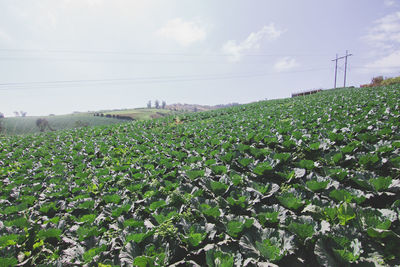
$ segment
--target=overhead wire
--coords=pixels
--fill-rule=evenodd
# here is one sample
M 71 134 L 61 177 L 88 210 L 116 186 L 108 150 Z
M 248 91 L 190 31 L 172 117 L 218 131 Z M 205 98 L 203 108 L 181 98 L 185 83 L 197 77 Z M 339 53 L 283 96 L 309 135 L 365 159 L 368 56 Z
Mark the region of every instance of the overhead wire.
M 279 72 L 271 72 L 235 73 L 218 74 L 198 75 L 162 76 L 138 77 L 111 79 L 76 80 L 43 81 L 27 82 L 0 83 L 0 90 L 21 90 L 43 88 L 52 88 L 79 87 L 101 85 L 131 84 L 142 84 L 165 83 L 199 81 L 221 80 L 246 78 L 259 77 L 273 75 L 291 74 L 305 72 L 326 70 L 331 68 L 313 68 L 303 70 Z
M 198 54 L 180 53 L 144 52 L 120 51 L 94 50 L 49 49 L 16 49 L 0 48 L 0 60 L 55 60 L 87 62 L 96 62 L 100 61 L 113 62 L 153 63 L 218 63 L 231 64 L 230 60 L 218 61 L 211 61 L 207 59 L 210 57 L 221 57 L 229 59 L 230 55 L 224 54 L 196 53 Z M 21 82 L 0 83 L 0 90 L 18 90 L 39 89 L 94 86 L 101 85 L 136 84 L 169 83 L 199 81 L 221 80 L 247 78 L 274 75 L 281 75 L 293 73 L 325 70 L 330 68 L 317 67 L 303 70 L 276 72 L 269 72 L 232 73 L 218 74 L 190 75 L 164 76 L 136 77 L 105 79 L 96 79 L 45 81 Z M 271 54 L 245 54 L 241 55 L 244 59 L 239 63 L 264 64 L 269 64 L 270 62 L 266 61 L 266 57 L 275 57 L 288 56 L 288 54 L 283 55 Z M 95 55 L 124 55 L 124 58 L 83 58 L 59 57 L 60 54 Z M 150 56 L 173 56 L 175 59 L 155 59 Z M 17 54 L 17 56 L 2 55 L 4 52 Z M 311 56 L 309 55 L 296 53 L 296 56 Z M 146 56 L 146 59 L 135 58 L 138 56 Z M 46 56 L 57 54 L 57 58 Z M 24 55 L 19 54 L 28 52 L 28 56 Z
M 202 58 L 196 59 L 147 59 L 125 58 L 116 59 L 98 58 L 57 58 L 35 57 L 1 57 L 0 55 L 0 60 L 7 61 L 59 61 L 76 62 L 89 63 L 93 62 L 96 63 L 100 62 L 113 63 L 124 63 L 145 64 L 143 63 L 152 64 L 156 63 L 175 64 L 173 63 L 182 64 L 230 64 L 235 63 L 228 60 L 221 61 L 223 60 Z M 268 64 L 271 62 L 265 59 L 250 60 L 241 60 L 240 64 Z
M 169 52 L 159 52 L 133 51 L 111 50 L 83 50 L 61 49 L 20 49 L 4 48 L 0 48 L 0 54 L 3 50 L 4 52 L 19 53 L 49 53 L 53 54 L 55 53 L 78 54 L 100 54 L 123 55 L 146 56 L 152 56 L 150 55 L 159 56 L 177 56 L 200 57 L 208 56 L 225 57 L 229 57 L 230 55 L 226 53 L 210 53 L 206 52 L 198 53 L 191 53 Z M 289 53 L 282 54 L 266 54 L 262 53 L 248 54 L 241 54 L 242 57 L 274 57 L 281 56 L 279 57 L 292 56 L 329 56 L 328 54 L 306 53 Z

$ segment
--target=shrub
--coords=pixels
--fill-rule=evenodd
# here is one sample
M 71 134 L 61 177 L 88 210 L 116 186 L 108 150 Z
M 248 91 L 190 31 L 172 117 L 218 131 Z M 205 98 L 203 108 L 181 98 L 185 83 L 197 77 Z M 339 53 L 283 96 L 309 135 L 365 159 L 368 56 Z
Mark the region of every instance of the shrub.
M 386 86 L 395 84 L 399 84 L 400 82 L 400 76 L 396 77 L 390 78 L 384 80 L 381 84 L 382 85 Z
M 371 84 L 365 84 L 360 86 L 361 88 L 379 86 L 387 86 L 400 83 L 400 76 L 391 78 L 383 78 L 383 76 L 379 76 L 372 78 Z
M 379 76 L 372 78 L 372 80 L 371 85 L 374 86 L 382 85 L 380 84 L 382 83 L 384 79 L 383 76 Z

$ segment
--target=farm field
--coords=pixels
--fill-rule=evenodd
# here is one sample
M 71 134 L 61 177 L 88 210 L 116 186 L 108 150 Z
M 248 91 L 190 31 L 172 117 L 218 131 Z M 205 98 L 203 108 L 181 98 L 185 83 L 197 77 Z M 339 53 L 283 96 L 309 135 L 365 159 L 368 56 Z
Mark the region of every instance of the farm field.
M 1 119 L 2 126 L 3 128 L 2 133 L 6 135 L 18 135 L 25 134 L 40 133 L 40 129 L 36 126 L 36 119 L 43 118 L 47 120 L 51 128 L 55 130 L 63 130 L 80 127 L 93 126 L 107 125 L 114 124 L 119 124 L 127 121 L 113 118 L 97 117 L 93 116 L 93 114 L 85 113 L 79 113 L 77 114 L 60 115 L 52 116 L 38 116 L 16 117 L 5 118 Z M 45 131 L 49 131 L 48 127 Z
M 11 117 L 2 118 L 0 122 L 3 128 L 1 132 L 6 135 L 18 135 L 25 134 L 40 133 L 40 129 L 36 126 L 36 120 L 40 118 L 46 119 L 53 130 L 63 130 L 82 127 L 86 127 L 108 125 L 125 123 L 128 121 L 122 118 L 120 119 L 115 117 L 111 118 L 106 117 L 107 115 L 116 116 L 124 116 L 129 117 L 135 120 L 148 120 L 158 118 L 169 115 L 176 115 L 185 113 L 183 112 L 177 112 L 169 110 L 139 108 L 135 109 L 117 110 L 96 112 L 90 113 L 78 113 L 62 115 L 44 116 Z M 94 113 L 102 114 L 104 116 L 94 116 Z M 46 128 L 46 132 L 51 129 Z
M 224 109 L 180 115 L 180 124 L 172 116 L 126 124 L 72 129 L 35 135 L 0 137 L 0 266 L 31 266 L 43 264 L 66 266 L 78 265 L 97 266 L 255 266 L 264 262 L 281 266 L 390 266 L 400 265 L 400 90 L 399 85 L 372 88 L 332 90 L 302 97 L 266 101 Z
M 139 108 L 135 109 L 130 109 L 124 110 L 110 111 L 104 112 L 104 115 L 111 114 L 109 115 L 114 115 L 127 116 L 132 118 L 136 120 L 147 120 L 155 118 L 159 118 L 163 116 L 175 114 L 177 113 L 170 110 L 164 109 L 152 109 L 142 108 Z

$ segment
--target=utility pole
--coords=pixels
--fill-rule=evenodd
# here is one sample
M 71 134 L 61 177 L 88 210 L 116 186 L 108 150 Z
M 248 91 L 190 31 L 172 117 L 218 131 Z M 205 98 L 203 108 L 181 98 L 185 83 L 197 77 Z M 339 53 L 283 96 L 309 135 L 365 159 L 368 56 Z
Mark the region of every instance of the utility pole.
M 334 83 L 334 87 L 336 90 L 337 75 L 337 66 L 338 58 L 338 54 L 336 54 L 336 58 L 333 60 L 331 61 L 335 61 L 335 76 Z
M 346 50 L 345 60 L 345 64 L 344 79 L 344 87 L 346 87 L 346 82 L 347 66 L 347 58 L 348 56 L 352 56 L 352 54 L 348 54 L 348 50 Z
M 344 80 L 344 87 L 346 87 L 347 70 L 347 58 L 350 56 L 352 56 L 352 54 L 348 54 L 348 50 L 346 50 L 346 55 L 341 57 L 337 57 L 339 56 L 336 54 L 336 58 L 331 61 L 335 61 L 335 80 L 334 87 L 336 90 L 337 74 L 337 68 L 338 60 L 345 58 L 345 63 Z

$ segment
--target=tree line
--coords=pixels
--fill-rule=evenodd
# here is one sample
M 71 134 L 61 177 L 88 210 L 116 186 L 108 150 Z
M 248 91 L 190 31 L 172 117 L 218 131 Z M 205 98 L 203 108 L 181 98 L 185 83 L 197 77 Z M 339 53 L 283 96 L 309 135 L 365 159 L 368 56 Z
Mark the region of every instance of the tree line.
M 162 108 L 160 109 L 165 109 L 166 107 L 166 101 L 162 101 L 161 104 L 161 106 L 159 100 L 155 100 L 154 104 L 154 108 L 158 109 Z M 150 99 L 147 104 L 147 108 L 150 108 L 148 109 L 152 108 L 152 103 Z

